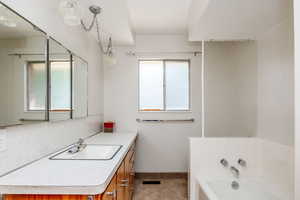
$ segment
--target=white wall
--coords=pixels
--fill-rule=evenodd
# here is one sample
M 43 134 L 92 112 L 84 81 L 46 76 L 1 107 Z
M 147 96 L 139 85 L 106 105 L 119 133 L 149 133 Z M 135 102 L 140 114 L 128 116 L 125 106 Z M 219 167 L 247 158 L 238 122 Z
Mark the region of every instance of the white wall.
M 79 28 L 69 27 L 65 26 L 58 12 L 58 0 L 45 1 L 35 0 L 19 1 L 11 0 L 4 0 L 5 3 L 48 33 L 66 46 L 71 50 L 89 62 L 89 81 L 88 83 L 89 87 L 88 91 L 89 95 L 89 114 L 94 116 L 84 120 L 68 121 L 53 123 L 46 123 L 34 125 L 28 125 L 7 129 L 6 134 L 7 136 L 8 148 L 5 152 L 0 152 L 1 161 L 0 174 L 47 154 L 75 141 L 80 137 L 85 137 L 99 131 L 102 119 L 103 107 L 103 76 L 102 59 L 99 48 L 95 40 Z
M 247 137 L 254 136 L 256 131 L 257 87 L 257 62 L 256 53 L 257 55 L 256 43 L 252 41 L 247 42 L 205 42 L 205 61 L 204 65 L 205 77 L 205 133 L 205 137 Z
M 137 172 L 183 172 L 187 171 L 187 163 L 188 147 L 187 138 L 191 136 L 201 136 L 201 56 L 197 56 L 180 54 L 165 54 L 161 52 L 189 51 L 194 50 L 201 50 L 201 44 L 196 44 L 188 43 L 186 36 L 163 35 L 152 36 L 142 35 L 136 36 L 136 46 L 128 47 L 118 47 L 116 50 L 118 63 L 114 66 L 105 66 L 105 79 L 104 106 L 105 120 L 112 120 L 116 121 L 117 130 L 134 130 L 138 129 L 140 134 L 138 145 L 136 168 Z M 206 96 L 206 111 L 206 124 L 205 135 L 208 137 L 246 137 L 255 135 L 256 127 L 256 119 L 257 93 L 256 42 L 214 42 L 205 46 L 205 50 Z M 138 58 L 171 58 L 191 59 L 191 104 L 192 108 L 191 112 L 152 113 L 138 112 Z M 157 124 L 137 123 L 135 118 L 150 119 L 176 119 L 195 118 L 195 123 L 175 123 Z M 127 51 L 152 52 L 139 54 L 135 57 L 126 55 Z
M 188 137 L 193 136 L 201 136 L 201 56 L 196 56 L 184 54 L 165 54 L 155 53 L 142 55 L 135 57 L 126 55 L 126 52 L 130 50 L 144 52 L 170 52 L 201 50 L 201 45 L 188 43 L 186 36 L 176 36 L 172 35 L 158 36 L 140 35 L 136 37 L 136 46 L 128 47 L 118 47 L 116 50 L 118 63 L 114 66 L 106 66 L 104 80 L 105 84 L 104 101 L 104 106 L 105 120 L 115 120 L 117 130 L 125 130 L 129 131 L 138 129 L 139 133 L 136 166 L 136 172 L 183 172 L 187 171 L 188 145 Z M 138 112 L 138 58 L 172 58 L 191 59 L 191 102 L 192 112 L 152 113 L 146 113 Z M 175 123 L 155 124 L 137 123 L 135 118 L 150 119 L 176 119 L 195 118 L 195 123 Z
M 295 137 L 295 143 L 294 141 L 295 147 L 295 187 L 294 185 L 295 191 L 295 200 L 300 198 L 300 189 L 299 191 L 300 185 L 300 76 L 299 78 L 300 70 L 300 1 L 296 0 L 294 0 L 294 22 L 295 52 L 295 71 L 294 76 L 295 84 L 294 82 L 295 88 L 294 86 L 295 96 Z
M 276 26 L 261 35 L 257 42 L 258 48 L 258 121 L 257 136 L 284 144 L 292 145 L 294 140 L 294 59 L 294 50 L 293 27 L 292 15 L 291 17 L 280 23 Z

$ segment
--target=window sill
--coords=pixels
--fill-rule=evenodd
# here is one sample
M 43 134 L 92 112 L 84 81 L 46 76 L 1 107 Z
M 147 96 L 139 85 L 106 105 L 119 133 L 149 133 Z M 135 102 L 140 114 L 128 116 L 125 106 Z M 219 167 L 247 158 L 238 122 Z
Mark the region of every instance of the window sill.
M 50 109 L 49 113 L 67 113 L 72 111 L 70 110 L 57 110 L 51 111 Z M 28 111 L 24 111 L 24 113 L 45 113 L 46 111 L 39 110 L 33 111 L 35 110 L 32 110 Z M 74 110 L 73 111 L 74 113 Z
M 183 113 L 181 114 L 188 113 L 192 113 L 192 111 L 191 110 L 187 110 L 179 111 L 181 110 L 175 111 L 176 110 L 172 111 L 148 111 L 138 110 L 138 113 Z

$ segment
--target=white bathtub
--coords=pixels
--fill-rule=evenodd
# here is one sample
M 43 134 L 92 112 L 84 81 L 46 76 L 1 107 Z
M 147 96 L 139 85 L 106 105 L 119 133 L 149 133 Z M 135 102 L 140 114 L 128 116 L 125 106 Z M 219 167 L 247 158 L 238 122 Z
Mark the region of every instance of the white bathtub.
M 199 200 L 293 200 L 292 195 L 280 191 L 280 187 L 275 185 L 265 184 L 261 182 L 249 180 L 237 181 L 239 184 L 239 189 L 236 190 L 232 189 L 231 184 L 233 180 L 220 180 L 204 181 L 198 180 L 199 192 Z

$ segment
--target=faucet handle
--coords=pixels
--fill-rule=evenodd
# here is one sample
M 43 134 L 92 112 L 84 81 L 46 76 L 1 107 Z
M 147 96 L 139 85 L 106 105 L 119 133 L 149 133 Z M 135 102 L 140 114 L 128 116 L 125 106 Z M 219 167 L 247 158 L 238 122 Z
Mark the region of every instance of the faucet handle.
M 244 160 L 240 158 L 239 160 L 238 158 L 238 164 L 243 167 L 246 167 L 247 166 L 247 162 Z
M 225 158 L 224 158 L 220 160 L 220 163 L 225 167 L 227 167 L 229 163 L 228 162 Z

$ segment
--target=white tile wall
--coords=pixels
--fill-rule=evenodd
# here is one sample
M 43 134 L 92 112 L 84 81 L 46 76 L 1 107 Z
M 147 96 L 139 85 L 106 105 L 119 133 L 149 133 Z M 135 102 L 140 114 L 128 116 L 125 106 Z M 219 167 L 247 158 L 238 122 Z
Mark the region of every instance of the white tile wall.
M 282 192 L 292 193 L 294 172 L 293 167 L 293 147 L 271 142 L 257 138 L 190 138 L 190 199 L 193 200 L 197 199 L 197 196 L 195 184 L 195 177 L 200 177 L 204 179 L 224 179 L 232 176 L 228 167 L 224 168 L 220 163 L 221 158 L 225 158 L 229 161 L 229 165 L 232 165 L 236 167 L 240 170 L 240 179 L 261 179 L 268 183 L 280 184 Z M 247 167 L 242 167 L 237 164 L 238 158 L 242 158 L 247 161 Z

